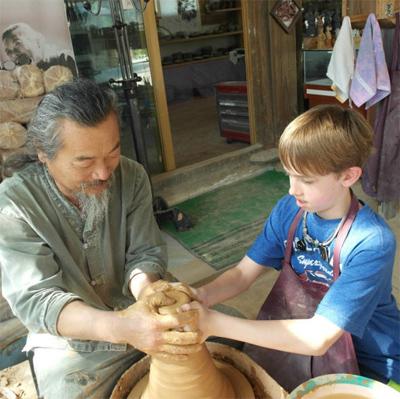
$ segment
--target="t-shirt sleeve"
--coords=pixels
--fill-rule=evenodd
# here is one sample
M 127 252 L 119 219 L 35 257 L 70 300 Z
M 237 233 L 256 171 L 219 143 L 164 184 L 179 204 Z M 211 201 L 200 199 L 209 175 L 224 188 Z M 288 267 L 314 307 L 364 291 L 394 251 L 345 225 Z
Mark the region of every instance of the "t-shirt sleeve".
M 348 237 L 341 252 L 345 252 L 352 248 L 346 257 L 339 277 L 333 284 L 317 308 L 316 314 L 324 317 L 339 327 L 361 338 L 367 325 L 378 305 L 381 306 L 390 301 L 390 292 L 392 271 L 396 247 L 394 235 L 389 228 L 375 225 L 369 227 L 366 232 L 361 225 L 352 235 L 352 238 Z M 364 240 L 357 243 L 357 235 L 365 235 Z
M 279 270 L 281 269 L 281 263 L 284 256 L 285 248 L 285 244 L 289 227 L 298 209 L 293 206 L 293 200 L 291 196 L 285 196 L 278 202 L 267 219 L 261 232 L 257 237 L 253 244 L 247 252 L 247 256 L 260 265 L 269 266 Z

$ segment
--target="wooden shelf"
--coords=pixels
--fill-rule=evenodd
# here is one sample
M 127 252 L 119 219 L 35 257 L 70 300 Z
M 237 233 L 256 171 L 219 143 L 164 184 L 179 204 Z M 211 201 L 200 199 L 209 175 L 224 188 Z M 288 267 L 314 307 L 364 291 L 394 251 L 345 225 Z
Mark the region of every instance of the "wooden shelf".
M 223 56 L 210 57 L 206 58 L 197 60 L 188 61 L 177 63 L 162 65 L 162 67 L 167 69 L 171 68 L 175 68 L 184 65 L 199 63 L 202 63 L 210 61 L 220 60 L 224 59 L 228 59 L 229 58 L 228 54 Z
M 206 14 L 220 13 L 229 12 L 241 11 L 241 7 L 236 7 L 234 8 L 230 8 L 215 10 L 207 12 Z
M 369 14 L 360 14 L 358 15 L 350 16 L 351 24 L 353 29 L 354 28 L 363 29 L 366 22 Z M 394 28 L 396 23 L 395 21 L 395 17 L 389 17 L 385 18 L 377 19 L 379 24 L 382 28 Z
M 197 37 L 182 38 L 167 40 L 160 40 L 160 45 L 174 44 L 175 43 L 190 42 L 208 39 L 212 38 L 223 37 L 227 36 L 240 35 L 243 33 L 241 29 L 240 31 L 224 32 L 225 33 L 212 34 L 196 36 Z

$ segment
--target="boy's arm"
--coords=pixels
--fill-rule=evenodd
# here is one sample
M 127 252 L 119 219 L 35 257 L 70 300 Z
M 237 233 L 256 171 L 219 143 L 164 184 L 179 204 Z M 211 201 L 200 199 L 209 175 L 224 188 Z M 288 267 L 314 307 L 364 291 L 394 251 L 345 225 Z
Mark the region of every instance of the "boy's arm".
M 328 320 L 321 316 L 316 315 L 309 319 L 283 320 L 248 320 L 231 316 L 212 310 L 208 309 L 196 302 L 192 302 L 191 304 L 183 305 L 182 310 L 195 309 L 199 309 L 199 328 L 203 334 L 202 339 L 204 340 L 210 336 L 215 336 L 237 340 L 272 349 L 299 354 L 319 356 L 324 354 L 335 341 L 343 334 L 343 330 Z
M 196 289 L 196 294 L 199 299 L 205 306 L 209 307 L 236 296 L 249 288 L 259 275 L 263 273 L 266 269 L 265 267 L 258 264 L 245 255 L 238 265 L 224 273 L 211 282 L 201 287 Z

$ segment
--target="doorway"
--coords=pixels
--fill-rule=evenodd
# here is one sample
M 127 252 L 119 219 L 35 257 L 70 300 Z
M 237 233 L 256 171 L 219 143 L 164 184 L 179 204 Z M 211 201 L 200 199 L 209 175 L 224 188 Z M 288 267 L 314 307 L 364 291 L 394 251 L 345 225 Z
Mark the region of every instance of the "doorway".
M 247 147 L 251 141 L 247 100 L 241 1 L 203 0 L 187 0 L 165 1 L 155 0 L 153 13 L 145 18 L 146 37 L 157 36 L 157 40 L 148 45 L 153 77 L 158 83 L 163 82 L 163 99 L 157 108 L 163 109 L 168 123 L 159 124 L 168 127 L 174 158 L 174 168 L 191 165 L 226 153 Z M 237 82 L 237 85 L 229 86 L 229 90 L 222 86 L 227 82 Z

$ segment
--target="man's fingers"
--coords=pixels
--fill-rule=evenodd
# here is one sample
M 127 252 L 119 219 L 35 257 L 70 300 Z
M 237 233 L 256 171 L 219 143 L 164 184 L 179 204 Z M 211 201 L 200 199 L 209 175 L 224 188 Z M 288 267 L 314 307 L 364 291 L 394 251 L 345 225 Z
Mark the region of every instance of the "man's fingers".
M 159 351 L 175 355 L 185 355 L 199 352 L 202 348 L 202 344 L 184 345 L 175 345 L 165 344 L 160 346 Z
M 164 280 L 158 280 L 155 282 L 150 284 L 144 288 L 140 294 L 139 298 L 142 299 L 157 292 L 161 292 L 166 290 L 170 288 L 170 286 L 168 282 Z
M 156 293 L 150 295 L 145 298 L 145 300 L 150 307 L 153 312 L 157 312 L 159 307 L 169 306 L 170 305 L 174 304 L 174 299 L 168 296 L 163 292 L 154 292 Z
M 166 344 L 177 345 L 186 345 L 197 344 L 199 341 L 199 333 L 194 331 L 188 332 L 168 331 L 166 331 L 162 333 L 162 337 L 166 343 Z
M 184 293 L 192 299 L 197 299 L 196 293 L 194 288 L 191 287 L 185 283 L 179 282 L 174 282 L 169 284 L 176 290 Z
M 170 288 L 170 284 L 168 281 L 162 280 L 157 280 L 157 281 L 151 284 L 151 288 L 152 288 L 154 292 L 161 292 L 169 289 Z

